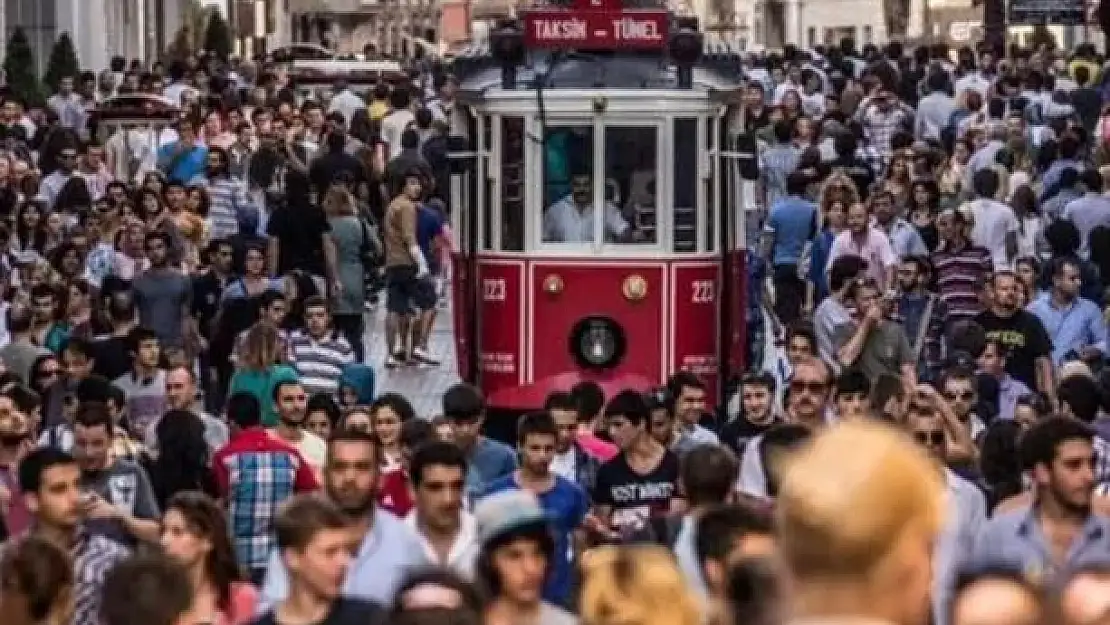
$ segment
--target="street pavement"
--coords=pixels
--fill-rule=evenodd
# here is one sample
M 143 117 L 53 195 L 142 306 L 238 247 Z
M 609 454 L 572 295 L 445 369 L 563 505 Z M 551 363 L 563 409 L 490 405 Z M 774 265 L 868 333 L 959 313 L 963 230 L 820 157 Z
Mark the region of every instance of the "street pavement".
M 384 336 L 385 307 L 384 302 L 366 315 L 367 364 L 374 369 L 376 376 L 376 395 L 389 392 L 395 392 L 404 395 L 413 405 L 418 416 L 429 418 L 442 414 L 442 396 L 445 390 L 459 381 L 453 338 L 451 306 L 439 309 L 429 344 L 431 354 L 442 361 L 438 367 L 424 366 L 406 366 L 390 370 L 384 367 L 386 352 Z

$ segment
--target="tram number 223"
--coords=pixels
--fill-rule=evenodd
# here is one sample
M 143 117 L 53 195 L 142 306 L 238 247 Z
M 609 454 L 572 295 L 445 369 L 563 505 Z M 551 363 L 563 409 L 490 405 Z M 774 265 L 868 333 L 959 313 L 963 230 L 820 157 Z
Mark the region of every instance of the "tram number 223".
M 713 280 L 696 280 L 691 283 L 691 288 L 692 292 L 691 299 L 692 304 L 699 305 L 712 304 L 715 300 L 715 284 Z
M 502 278 L 485 278 L 483 281 L 483 301 L 490 302 L 503 302 L 507 300 L 506 291 L 506 280 Z

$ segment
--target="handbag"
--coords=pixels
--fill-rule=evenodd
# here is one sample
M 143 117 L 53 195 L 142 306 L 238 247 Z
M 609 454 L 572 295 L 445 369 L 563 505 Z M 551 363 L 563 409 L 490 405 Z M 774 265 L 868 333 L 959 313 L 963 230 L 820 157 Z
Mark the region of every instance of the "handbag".
M 359 253 L 360 259 L 366 272 L 373 272 L 383 264 L 383 248 L 375 226 L 370 224 L 364 219 L 359 217 L 361 233 L 361 239 Z

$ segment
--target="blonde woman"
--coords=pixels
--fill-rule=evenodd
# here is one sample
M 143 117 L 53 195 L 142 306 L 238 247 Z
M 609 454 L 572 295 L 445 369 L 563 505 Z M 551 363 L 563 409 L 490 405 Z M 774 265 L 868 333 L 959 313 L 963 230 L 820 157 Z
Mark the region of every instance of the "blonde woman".
M 277 415 L 274 407 L 273 394 L 274 390 L 279 383 L 299 380 L 296 371 L 286 363 L 279 330 L 273 325 L 266 322 L 258 322 L 248 330 L 238 360 L 238 367 L 231 379 L 229 391 L 229 395 L 239 392 L 246 392 L 256 397 L 262 407 L 263 426 L 272 427 L 277 424 Z
M 583 561 L 584 580 L 580 601 L 580 615 L 584 625 L 703 625 L 706 621 L 698 600 L 690 591 L 670 552 L 663 547 L 651 545 L 606 547 L 593 550 Z

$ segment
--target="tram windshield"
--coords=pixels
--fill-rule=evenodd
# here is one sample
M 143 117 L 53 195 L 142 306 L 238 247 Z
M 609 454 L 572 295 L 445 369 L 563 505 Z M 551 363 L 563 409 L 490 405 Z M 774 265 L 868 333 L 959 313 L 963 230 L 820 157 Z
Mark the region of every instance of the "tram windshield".
M 607 243 L 626 244 L 653 244 L 657 242 L 656 222 L 658 130 L 656 126 L 623 126 L 605 127 L 602 145 L 596 145 L 594 127 L 590 125 L 574 126 L 550 126 L 546 129 L 544 145 L 544 208 L 541 227 L 543 243 L 592 243 L 601 240 Z M 596 180 L 595 158 L 602 159 L 603 180 Z M 598 210 L 603 211 L 600 219 L 595 215 Z M 599 208 L 598 196 L 603 199 Z

